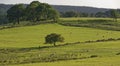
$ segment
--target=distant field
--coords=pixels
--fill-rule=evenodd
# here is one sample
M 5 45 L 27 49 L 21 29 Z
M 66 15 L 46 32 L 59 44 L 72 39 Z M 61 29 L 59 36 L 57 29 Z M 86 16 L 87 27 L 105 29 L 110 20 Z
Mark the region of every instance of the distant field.
M 112 18 L 61 18 L 60 20 L 62 21 L 60 22 L 59 23 L 66 26 L 70 26 L 81 27 L 86 27 L 91 28 L 102 29 L 107 30 L 120 31 L 120 19 L 117 19 L 117 22 L 114 22 Z
M 19 48 L 28 47 L 35 47 L 42 46 L 46 45 L 44 43 L 44 37 L 48 34 L 52 33 L 56 33 L 60 34 L 65 37 L 65 42 L 63 43 L 79 42 L 79 41 L 82 42 L 90 40 L 106 39 L 111 38 L 119 38 L 120 38 L 120 37 L 119 37 L 120 33 L 119 31 L 112 31 L 102 30 L 89 28 L 79 27 L 77 27 L 63 26 L 56 24 L 44 24 L 40 25 L 32 26 L 21 27 L 8 29 L 0 30 L 0 46 L 1 48 L 10 47 L 15 47 Z
M 112 20 L 112 18 L 90 18 L 92 17 L 88 18 L 90 17 L 86 18 L 82 17 L 84 18 L 80 17 L 72 17 L 70 18 L 60 18 L 60 20 L 97 20 L 101 19 L 108 20 Z

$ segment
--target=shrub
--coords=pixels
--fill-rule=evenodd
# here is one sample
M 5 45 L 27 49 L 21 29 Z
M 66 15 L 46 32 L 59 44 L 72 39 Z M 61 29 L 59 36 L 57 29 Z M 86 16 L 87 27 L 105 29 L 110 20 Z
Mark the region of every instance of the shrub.
M 94 58 L 99 56 L 98 55 L 91 55 L 90 58 Z

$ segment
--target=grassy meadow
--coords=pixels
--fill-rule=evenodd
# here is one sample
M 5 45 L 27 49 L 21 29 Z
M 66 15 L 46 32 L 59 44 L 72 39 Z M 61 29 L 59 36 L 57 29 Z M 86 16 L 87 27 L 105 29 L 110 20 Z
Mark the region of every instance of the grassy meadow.
M 104 66 L 108 65 L 107 66 L 111 65 L 114 66 L 118 66 L 120 65 L 119 61 L 120 55 L 120 51 L 119 47 L 120 45 L 120 41 L 111 41 L 109 42 L 91 43 L 81 44 L 69 45 L 57 47 L 50 48 L 36 49 L 32 50 L 28 50 L 17 53 L 17 51 L 11 51 L 13 52 L 12 54 L 8 53 L 10 57 L 11 57 L 13 54 L 15 58 L 7 59 L 7 62 L 15 63 L 19 63 L 18 62 L 21 64 L 20 66 L 24 65 L 24 64 L 23 64 L 21 63 L 27 63 L 29 64 L 25 64 L 25 66 L 26 65 L 29 66 L 40 65 L 44 66 L 46 65 L 48 66 L 50 64 L 52 66 L 56 66 L 58 64 L 60 66 L 65 64 L 65 63 L 69 63 L 71 64 L 67 64 L 65 65 L 67 66 L 72 65 L 70 66 L 75 65 L 80 65 L 84 64 L 86 66 Z M 1 58 L 4 59 L 6 58 Z M 42 63 L 37 63 L 40 62 Z M 16 61 L 17 59 L 17 62 Z
M 63 66 L 65 63 L 65 66 L 120 66 L 120 59 L 119 61 L 120 55 L 120 40 L 114 41 L 92 42 L 94 43 L 85 43 L 83 42 L 90 41 L 94 41 L 98 40 L 107 39 L 111 38 L 116 39 L 120 38 L 120 30 L 119 32 L 120 25 L 120 21 L 118 18 L 118 22 L 113 22 L 112 19 L 108 18 L 62 18 L 61 17 L 60 22 L 52 24 L 43 24 L 31 26 L 26 26 L 13 28 L 0 30 L 0 65 L 15 66 L 54 66 L 58 65 L 59 66 Z M 53 45 L 45 44 L 45 39 L 44 39 L 46 35 L 50 34 L 51 33 L 56 33 L 60 34 L 65 38 L 65 42 L 61 43 L 57 43 L 57 45 L 62 45 L 54 47 Z M 80 43 L 74 44 L 69 44 L 71 43 L 75 43 L 78 42 Z M 68 44 L 66 45 L 63 44 Z
M 33 47 L 44 46 L 45 44 L 44 45 L 45 40 L 44 42 L 44 37 L 48 34 L 53 33 L 57 33 L 62 35 L 63 37 L 64 35 L 65 41 L 64 43 L 78 42 L 82 42 L 90 40 L 106 39 L 111 38 L 119 38 L 120 32 L 118 31 L 114 31 L 102 30 L 90 28 L 80 27 L 76 27 L 64 26 L 57 24 L 41 24 L 43 25 L 30 26 L 15 28 L 0 30 L 0 45 L 1 49 L 3 46 L 3 48 L 8 47 L 19 47 L 17 48 Z M 57 43 L 60 44 L 62 43 Z
M 31 64 L 33 63 L 28 64 L 16 65 L 11 65 L 14 66 L 64 66 L 62 65 L 69 66 L 120 66 L 120 62 L 119 64 L 120 58 L 119 60 L 120 56 L 114 56 L 116 57 L 112 57 L 100 58 L 94 58 L 90 59 L 76 60 L 64 61 L 54 62 L 40 63 L 35 63 Z
M 61 18 L 61 22 L 58 22 L 61 24 L 67 26 L 71 26 L 82 27 L 95 28 L 100 29 L 107 30 L 120 31 L 120 21 L 118 18 L 117 22 L 113 21 L 113 19 L 111 18 Z

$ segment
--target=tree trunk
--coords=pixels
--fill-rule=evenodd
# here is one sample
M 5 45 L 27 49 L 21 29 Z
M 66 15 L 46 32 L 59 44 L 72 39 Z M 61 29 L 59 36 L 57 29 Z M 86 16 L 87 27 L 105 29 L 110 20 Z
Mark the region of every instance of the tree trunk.
M 17 19 L 18 25 L 20 22 L 19 18 L 18 17 Z
M 116 22 L 117 22 L 117 18 L 113 18 L 113 21 Z
M 56 46 L 56 42 L 54 42 L 54 46 Z
M 13 22 L 13 25 L 17 24 L 15 23 L 17 22 Z
M 117 18 L 115 18 L 115 22 L 117 22 Z

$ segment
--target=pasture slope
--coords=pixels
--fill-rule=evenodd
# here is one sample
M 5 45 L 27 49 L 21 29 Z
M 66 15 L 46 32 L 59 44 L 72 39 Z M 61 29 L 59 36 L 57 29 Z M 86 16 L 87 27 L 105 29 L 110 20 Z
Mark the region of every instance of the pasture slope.
M 110 38 L 119 38 L 120 32 L 118 31 L 114 31 L 102 30 L 89 28 L 79 27 L 77 27 L 63 26 L 56 24 L 44 24 L 42 25 L 30 26 L 15 28 L 0 30 L 0 47 L 4 47 L 2 48 L 9 47 L 21 48 L 32 47 L 42 46 L 46 45 L 44 44 L 45 40 L 44 42 L 44 37 L 48 34 L 53 33 L 57 33 L 62 35 L 62 37 L 63 35 L 65 39 L 65 43 L 81 42 L 87 41 L 90 40 L 107 39 Z
M 81 60 L 77 60 L 63 61 L 55 62 L 41 63 L 32 63 L 28 64 L 16 65 L 10 65 L 13 66 L 120 66 L 120 62 L 119 64 L 120 58 L 119 60 L 120 56 L 118 57 L 111 57 L 99 58 L 85 59 Z
M 90 41 L 94 41 L 103 39 L 107 39 L 111 38 L 115 39 L 120 38 L 120 33 L 119 31 L 107 30 L 98 29 L 94 28 L 90 28 L 69 26 L 64 26 L 57 24 L 40 24 L 42 25 L 28 26 L 15 28 L 0 30 L 0 66 L 23 66 L 63 66 L 63 65 L 68 66 L 120 66 L 120 45 L 120 41 L 110 41 L 100 42 L 86 43 L 70 44 L 68 43 L 80 42 Z M 56 33 L 60 34 L 65 37 L 65 42 L 63 43 L 57 43 L 58 45 L 67 43 L 69 44 L 67 45 L 63 46 L 51 47 L 54 45 L 50 45 L 44 44 L 44 38 L 47 34 L 51 34 L 49 33 Z M 47 46 L 46 48 L 41 48 L 39 47 L 44 47 Z
M 47 62 L 33 63 L 24 64 L 12 65 L 9 66 L 13 66 L 57 66 L 55 65 L 60 66 L 64 66 L 62 65 L 69 66 L 120 66 L 120 58 L 119 60 L 120 56 L 120 48 L 119 50 L 120 44 L 119 45 L 120 41 L 111 41 L 109 42 L 103 42 L 82 44 L 69 45 L 65 46 L 50 48 L 48 48 L 40 50 L 34 50 L 27 52 L 31 55 L 32 54 L 36 56 L 36 57 L 31 56 L 31 57 L 33 60 L 33 62 L 37 60 L 37 59 L 34 58 L 39 57 L 39 60 L 40 58 L 39 54 L 40 56 L 40 53 L 42 58 L 46 57 L 47 58 L 43 60 L 47 60 L 46 59 L 52 60 Z M 29 61 L 28 59 L 27 61 Z M 27 56 L 27 53 L 26 54 Z

